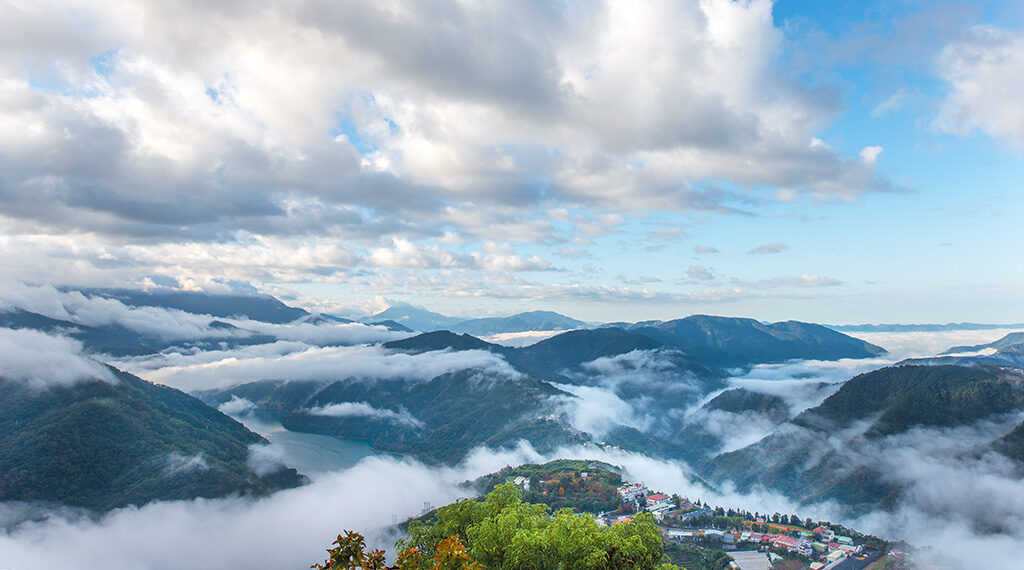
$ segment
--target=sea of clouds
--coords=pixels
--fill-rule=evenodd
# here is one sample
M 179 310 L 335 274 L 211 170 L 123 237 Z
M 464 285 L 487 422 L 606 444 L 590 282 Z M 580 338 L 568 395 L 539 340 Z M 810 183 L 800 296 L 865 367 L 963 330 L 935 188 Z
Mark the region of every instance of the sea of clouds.
M 955 567 L 1016 568 L 1015 552 L 1024 544 L 1024 483 L 1017 465 L 993 453 L 973 453 L 978 445 L 1007 430 L 1019 417 L 955 429 L 913 431 L 856 450 L 858 460 L 882 464 L 908 492 L 897 510 L 851 519 L 833 504 L 804 505 L 765 489 L 740 494 L 726 486 L 710 490 L 691 480 L 687 464 L 611 449 L 572 446 L 544 456 L 524 443 L 512 450 L 477 449 L 456 467 L 432 467 L 408 458 L 370 455 L 349 468 L 313 475 L 311 484 L 258 499 L 240 497 L 166 502 L 115 510 L 97 519 L 71 509 L 50 509 L 16 503 L 0 503 L 0 568 L 269 568 L 304 567 L 323 558 L 323 552 L 337 534 L 346 529 L 360 530 L 374 547 L 389 547 L 396 537 L 392 522 L 420 514 L 425 502 L 439 506 L 470 493 L 460 483 L 509 465 L 566 457 L 603 460 L 622 467 L 627 479 L 641 481 L 656 489 L 750 511 L 791 513 L 836 521 L 889 538 L 901 538 L 926 549 L 920 556 Z M 282 336 L 270 344 L 211 351 L 175 351 L 114 362 L 146 378 L 190 390 L 260 379 L 403 378 L 419 382 L 450 371 L 473 368 L 513 377 L 517 374 L 501 357 L 485 351 L 437 352 L 415 355 L 382 349 L 379 345 L 317 346 L 308 338 Z M 993 341 L 1006 331 L 947 331 L 927 333 L 857 335 L 892 349 L 891 357 L 870 360 L 810 361 L 758 366 L 730 377 L 727 385 L 782 396 L 795 414 L 822 401 L 850 377 L 908 356 L 929 355 L 954 345 Z M 580 402 L 571 409 L 574 422 L 597 433 L 615 423 L 647 429 L 653 421 L 638 408 L 643 403 L 623 398 L 615 391 L 625 385 L 656 385 L 668 365 L 651 352 L 595 361 L 582 369 L 602 380 L 573 389 Z M 0 331 L 0 376 L 32 382 L 37 388 L 87 378 L 108 378 L 109 373 L 96 357 L 83 355 L 79 344 L 64 337 L 4 329 Z M 733 448 L 755 441 L 773 427 L 752 422 L 752 428 L 735 433 L 727 445 Z M 353 403 L 344 408 L 324 408 L 317 413 L 342 415 L 379 414 L 389 412 Z M 272 465 L 281 454 L 270 448 L 253 450 L 254 459 Z M 678 376 L 676 390 L 686 393 L 685 376 Z M 225 410 L 244 414 L 244 401 Z M 416 421 L 393 411 L 395 421 Z M 64 317 L 82 318 L 76 309 Z

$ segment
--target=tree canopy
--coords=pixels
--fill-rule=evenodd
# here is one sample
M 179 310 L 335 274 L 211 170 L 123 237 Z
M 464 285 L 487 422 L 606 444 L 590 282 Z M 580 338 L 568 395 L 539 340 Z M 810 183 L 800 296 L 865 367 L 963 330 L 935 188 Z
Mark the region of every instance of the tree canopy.
M 639 514 L 630 521 L 608 527 L 599 525 L 592 517 L 575 515 L 569 508 L 551 514 L 548 505 L 525 503 L 515 485 L 507 483 L 495 488 L 483 501 L 463 500 L 438 509 L 430 521 L 411 521 L 407 536 L 395 543 L 399 554 L 394 567 L 405 570 L 494 568 L 499 569 L 562 569 L 567 570 L 676 568 L 670 565 L 662 565 L 663 545 L 659 530 L 650 514 Z M 385 568 L 380 551 L 364 553 L 365 544 L 357 533 L 348 532 L 344 537 L 340 535 L 326 562 L 313 568 L 332 570 L 345 568 L 373 570 Z

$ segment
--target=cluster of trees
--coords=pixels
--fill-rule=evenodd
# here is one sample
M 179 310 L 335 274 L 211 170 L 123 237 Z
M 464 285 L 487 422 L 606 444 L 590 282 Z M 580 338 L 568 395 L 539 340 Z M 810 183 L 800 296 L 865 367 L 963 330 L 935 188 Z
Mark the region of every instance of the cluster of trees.
M 630 522 L 603 528 L 591 517 L 574 515 L 569 509 L 551 513 L 547 505 L 523 502 L 520 492 L 514 485 L 507 483 L 497 487 L 482 501 L 463 500 L 438 509 L 431 521 L 411 521 L 407 531 L 407 537 L 396 542 L 398 557 L 393 568 L 405 570 L 494 568 L 501 569 L 543 569 L 558 568 L 567 570 L 616 569 L 675 569 L 671 564 L 663 564 L 663 544 L 659 529 L 650 515 L 640 514 Z M 312 566 L 322 570 L 354 569 L 379 570 L 386 568 L 382 551 L 365 552 L 365 543 L 357 533 L 349 532 L 337 539 L 326 562 Z
M 612 466 L 594 461 L 568 460 L 557 460 L 542 465 L 528 464 L 512 469 L 507 468 L 480 480 L 483 492 L 488 492 L 504 482 L 518 476 L 526 477 L 529 481 L 529 489 L 522 492 L 523 501 L 546 504 L 554 510 L 570 507 L 578 511 L 597 513 L 615 510 L 623 504 L 617 492 L 617 487 L 623 483 L 620 475 L 610 470 Z

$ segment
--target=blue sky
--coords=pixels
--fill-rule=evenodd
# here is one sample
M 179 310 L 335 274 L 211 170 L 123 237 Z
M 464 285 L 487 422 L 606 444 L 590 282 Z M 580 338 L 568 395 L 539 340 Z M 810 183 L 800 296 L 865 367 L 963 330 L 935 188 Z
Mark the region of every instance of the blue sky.
M 256 288 L 302 305 L 348 315 L 367 314 L 400 301 L 465 316 L 547 308 L 588 320 L 634 320 L 708 313 L 838 323 L 881 322 L 1024 322 L 1024 271 L 1020 263 L 1024 137 L 1024 8 L 1017 2 L 594 1 L 477 4 L 448 0 L 427 3 L 298 3 L 287 9 L 267 0 L 259 10 L 193 3 L 138 2 L 130 12 L 105 2 L 8 5 L 0 9 L 0 32 L 9 38 L 0 67 L 0 207 L 1 268 L 10 280 L 71 285 L 147 287 L 157 283 L 213 291 Z

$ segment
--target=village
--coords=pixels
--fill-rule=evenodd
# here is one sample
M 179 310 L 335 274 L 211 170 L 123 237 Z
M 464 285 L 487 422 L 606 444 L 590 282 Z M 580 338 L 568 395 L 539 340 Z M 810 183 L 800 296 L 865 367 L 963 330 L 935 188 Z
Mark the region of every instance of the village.
M 904 543 L 891 543 L 827 521 L 817 521 L 794 514 L 762 513 L 711 505 L 702 501 L 664 493 L 640 483 L 623 480 L 621 467 L 597 461 L 557 460 L 541 465 L 527 464 L 514 468 L 510 466 L 478 480 L 479 489 L 487 493 L 501 483 L 511 483 L 520 489 L 524 501 L 546 504 L 554 510 L 570 508 L 580 516 L 593 516 L 598 524 L 610 526 L 627 522 L 640 513 L 649 513 L 661 528 L 666 557 L 675 565 L 692 570 L 859 570 L 903 569 L 914 568 Z
M 671 496 L 651 490 L 641 483 L 618 486 L 618 493 L 624 504 L 618 510 L 597 514 L 599 524 L 612 525 L 628 521 L 635 513 L 646 512 L 654 516 L 663 530 L 667 542 L 689 545 L 693 547 L 725 550 L 731 560 L 728 566 L 742 570 L 859 570 L 865 568 L 905 568 L 906 555 L 903 551 L 886 548 L 886 544 L 871 537 L 841 535 L 846 529 L 826 523 L 819 524 L 777 513 L 771 515 L 716 508 L 675 495 Z

